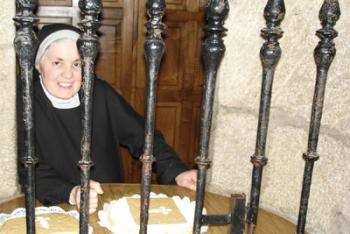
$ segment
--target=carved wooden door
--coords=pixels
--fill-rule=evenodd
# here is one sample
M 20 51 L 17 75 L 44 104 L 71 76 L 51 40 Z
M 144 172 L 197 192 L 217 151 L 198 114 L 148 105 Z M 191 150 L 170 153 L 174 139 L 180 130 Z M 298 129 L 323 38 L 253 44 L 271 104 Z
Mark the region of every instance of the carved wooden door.
M 162 61 L 160 75 L 159 73 L 157 100 L 156 117 L 156 128 L 160 130 L 169 144 L 173 146 L 176 151 L 185 163 L 192 169 L 195 165 L 195 157 L 197 156 L 198 144 L 201 91 L 202 91 L 202 74 L 200 52 L 200 42 L 202 33 L 203 15 L 203 3 L 199 1 L 187 0 L 167 0 L 166 14 L 163 20 L 167 26 L 164 35 L 166 50 Z M 146 82 L 145 78 L 146 76 L 143 55 L 143 45 L 145 38 L 144 34 L 145 32 L 144 24 L 146 20 L 145 5 L 147 0 L 140 0 L 138 10 L 139 20 L 138 35 L 140 35 L 136 45 L 135 106 L 136 110 L 142 114 L 144 111 L 144 93 Z M 140 169 L 140 163 L 134 161 L 133 173 L 139 172 L 135 178 L 139 178 Z
M 200 53 L 200 44 L 203 20 L 203 1 L 183 0 L 168 0 L 167 5 L 167 11 L 164 20 L 167 26 L 164 34 L 166 46 L 166 50 L 161 67 L 158 91 L 156 115 L 156 128 L 162 132 L 168 142 L 176 151 L 189 168 L 194 168 L 198 149 L 199 121 L 201 93 L 202 89 L 202 73 Z M 143 47 L 145 39 L 145 29 L 144 24 L 147 19 L 145 11 L 146 0 L 103 0 L 103 7 L 100 30 L 101 34 L 100 38 L 101 46 L 96 70 L 97 76 L 109 82 L 142 116 L 144 112 L 144 92 L 146 81 Z M 39 7 L 37 13 L 40 18 L 40 24 L 59 22 L 76 25 L 79 21 L 79 13 L 78 0 L 39 0 Z M 140 162 L 132 159 L 126 150 L 122 150 L 125 181 L 139 183 L 141 175 L 141 166 Z

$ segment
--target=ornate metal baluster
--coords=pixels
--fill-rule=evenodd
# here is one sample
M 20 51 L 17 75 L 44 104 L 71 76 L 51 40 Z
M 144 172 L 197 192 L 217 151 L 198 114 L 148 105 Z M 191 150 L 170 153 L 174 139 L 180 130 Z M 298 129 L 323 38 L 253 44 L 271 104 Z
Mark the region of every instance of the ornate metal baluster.
M 25 195 L 26 217 L 26 223 L 27 233 L 31 234 L 35 234 L 35 176 L 34 174 L 35 166 L 38 160 L 35 155 L 34 120 L 33 116 L 34 110 L 33 85 L 33 72 L 34 58 L 37 45 L 37 39 L 33 29 L 34 23 L 35 25 L 38 20 L 34 13 L 37 6 L 37 0 L 16 0 L 16 5 L 18 13 L 14 19 L 18 28 L 16 32 L 16 36 L 14 42 L 14 44 L 18 58 L 20 69 L 20 74 L 22 85 L 23 116 L 24 138 L 24 156 L 20 159 L 26 169 Z
M 266 20 L 267 27 L 261 30 L 262 36 L 266 41 L 263 45 L 260 51 L 260 56 L 262 63 L 263 69 L 260 104 L 255 153 L 251 158 L 253 165 L 252 180 L 250 196 L 250 201 L 247 220 L 249 224 L 249 229 L 248 233 L 254 233 L 258 214 L 260 193 L 263 169 L 267 162 L 267 158 L 265 156 L 265 150 L 269 119 L 270 105 L 272 93 L 272 88 L 275 69 L 281 55 L 281 51 L 278 40 L 282 36 L 283 32 L 280 27 L 280 24 L 284 17 L 285 13 L 284 0 L 268 0 L 264 10 L 264 16 Z
M 325 0 L 319 12 L 319 18 L 323 27 L 317 31 L 316 35 L 321 39 L 314 51 L 314 57 L 317 68 L 317 72 L 315 88 L 313 100 L 311 118 L 309 130 L 308 145 L 307 153 L 304 153 L 303 156 L 305 163 L 303 183 L 297 227 L 296 234 L 303 234 L 305 229 L 306 218 L 308 206 L 308 201 L 310 192 L 314 162 L 318 160 L 319 156 L 316 151 L 317 151 L 318 138 L 320 129 L 326 84 L 328 71 L 331 64 L 336 53 L 336 49 L 333 40 L 337 35 L 337 31 L 333 28 L 340 16 L 340 8 L 337 0 Z
M 147 40 L 144 45 L 145 53 L 145 57 L 147 68 L 147 83 L 145 121 L 145 142 L 143 154 L 141 158 L 142 164 L 141 198 L 140 229 L 140 234 L 147 234 L 147 228 L 148 218 L 149 200 L 151 183 L 152 163 L 154 160 L 153 152 L 154 138 L 155 112 L 155 108 L 157 87 L 157 80 L 161 61 L 164 51 L 165 45 L 161 35 L 165 27 L 165 26 L 161 21 L 165 11 L 165 0 L 148 0 L 146 6 L 149 19 L 145 25 L 147 29 Z
M 80 211 L 80 234 L 88 234 L 88 229 L 89 193 L 89 189 L 90 167 L 94 164 L 91 160 L 91 138 L 93 93 L 94 79 L 95 74 L 94 70 L 95 66 L 95 60 L 98 53 L 99 45 L 99 40 L 97 35 L 97 31 L 99 27 L 98 17 L 101 10 L 101 0 L 79 0 L 79 6 L 81 11 L 82 17 L 80 25 L 83 30 L 77 42 L 82 61 L 83 69 L 83 81 L 81 93 L 82 101 L 82 122 L 81 153 L 82 157 L 79 163 L 81 171 L 81 188 Z
M 195 213 L 193 229 L 194 233 L 199 233 L 202 225 L 202 215 L 206 177 L 206 171 L 210 164 L 210 160 L 208 158 L 208 153 L 212 115 L 212 111 L 216 79 L 217 71 L 225 50 L 225 46 L 222 39 L 223 35 L 227 30 L 223 27 L 224 22 L 229 10 L 228 0 L 208 0 L 206 7 L 206 14 L 207 24 L 204 29 L 205 29 L 207 35 L 202 45 L 203 55 L 203 59 L 205 67 L 205 76 L 203 97 L 202 101 L 201 120 L 200 145 L 200 155 L 197 157 L 196 162 L 198 166 L 198 174 Z

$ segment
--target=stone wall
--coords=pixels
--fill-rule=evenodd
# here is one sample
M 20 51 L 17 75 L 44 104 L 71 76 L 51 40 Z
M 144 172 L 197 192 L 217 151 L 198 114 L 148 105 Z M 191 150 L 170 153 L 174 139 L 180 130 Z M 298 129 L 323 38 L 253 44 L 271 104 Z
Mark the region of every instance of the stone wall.
M 315 35 L 315 31 L 321 27 L 318 15 L 323 0 L 304 1 L 300 0 L 285 0 L 286 16 L 281 26 L 285 34 L 280 40 L 282 55 L 275 75 L 266 153 L 269 160 L 267 165 L 264 169 L 260 205 L 265 208 L 296 222 L 298 213 L 304 164 L 302 154 L 306 151 L 312 99 L 316 74 L 313 51 L 319 40 Z M 259 51 L 263 41 L 259 34 L 265 23 L 263 16 L 263 10 L 267 1 L 245 1 L 231 0 L 229 16 L 225 24 L 229 30 L 225 40 L 227 50 L 218 75 L 211 141 L 210 155 L 213 161 L 208 180 L 208 190 L 226 194 L 239 191 L 245 192 L 249 199 L 252 167 L 250 156 L 254 154 L 262 71 L 259 56 Z M 350 43 L 350 1 L 340 1 L 342 14 L 335 28 L 340 34 L 334 41 L 338 50 L 329 72 L 318 151 L 320 158 L 315 164 L 309 204 L 307 229 L 313 233 L 343 233 L 334 230 L 340 220 L 350 223 L 350 203 L 346 201 L 350 191 L 350 164 L 348 160 L 350 153 Z
M 15 13 L 15 1 L 2 1 L 0 11 L 0 52 L 1 56 L 0 67 L 0 85 L 1 89 L 0 96 L 0 162 L 1 167 L 0 172 L 0 200 L 8 198 L 12 196 L 18 192 L 16 166 L 16 143 L 15 108 L 15 53 L 13 47 L 13 41 L 15 34 L 15 27 L 12 19 Z

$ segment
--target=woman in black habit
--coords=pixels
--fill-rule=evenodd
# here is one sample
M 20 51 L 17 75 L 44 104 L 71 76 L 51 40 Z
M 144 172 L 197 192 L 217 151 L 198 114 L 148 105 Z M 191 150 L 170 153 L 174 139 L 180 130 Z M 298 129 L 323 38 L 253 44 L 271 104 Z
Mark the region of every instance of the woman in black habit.
M 52 205 L 64 202 L 74 205 L 79 204 L 80 194 L 80 171 L 78 164 L 80 156 L 81 122 L 81 110 L 79 92 L 82 82 L 82 76 L 80 56 L 76 44 L 80 31 L 73 26 L 62 24 L 45 25 L 38 35 L 39 44 L 35 60 L 34 85 L 34 104 L 36 152 L 39 162 L 36 168 L 36 198 L 45 205 Z M 123 182 L 122 164 L 119 146 L 125 146 L 134 158 L 138 158 L 143 154 L 144 132 L 144 121 L 118 93 L 104 81 L 96 78 L 94 84 L 94 94 L 92 124 L 92 134 L 91 157 L 94 165 L 91 169 L 89 212 L 93 213 L 97 207 L 98 194 L 103 194 L 100 183 Z M 195 190 L 197 175 L 196 170 L 188 170 L 171 147 L 167 145 L 161 133 L 156 131 L 154 137 L 154 155 L 156 159 L 154 166 L 158 182 L 162 184 L 175 184 Z M 22 99 L 20 94 L 21 90 L 19 83 L 18 88 L 18 119 L 19 157 L 23 156 Z M 24 185 L 24 170 L 23 165 L 19 163 L 19 170 L 20 184 Z

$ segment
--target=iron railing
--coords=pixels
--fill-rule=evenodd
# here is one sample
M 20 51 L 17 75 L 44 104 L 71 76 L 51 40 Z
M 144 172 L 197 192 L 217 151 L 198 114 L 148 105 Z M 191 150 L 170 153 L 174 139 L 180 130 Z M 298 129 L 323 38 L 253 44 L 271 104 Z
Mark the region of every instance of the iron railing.
M 202 99 L 201 116 L 200 139 L 199 155 L 196 160 L 198 168 L 196 203 L 194 216 L 193 233 L 199 234 L 203 225 L 209 224 L 222 225 L 229 224 L 229 233 L 239 234 L 243 233 L 244 229 L 245 203 L 245 194 L 236 194 L 231 196 L 231 208 L 230 213 L 222 215 L 203 215 L 204 198 L 207 169 L 210 164 L 210 159 L 208 158 L 208 154 L 210 135 L 215 88 L 217 73 L 219 66 L 225 51 L 225 46 L 222 38 L 227 30 L 225 29 L 223 25 L 229 11 L 229 5 L 227 0 L 211 0 L 207 2 L 205 9 L 207 23 L 204 28 L 206 35 L 205 39 L 202 45 L 202 52 L 205 70 L 205 75 L 203 95 Z
M 213 104 L 217 72 L 225 50 L 225 46 L 222 38 L 227 30 L 222 26 L 229 10 L 228 0 L 208 0 L 205 8 L 207 23 L 205 27 L 206 36 L 202 46 L 205 76 L 201 115 L 200 148 L 196 162 L 198 166 L 198 174 L 196 201 L 194 216 L 193 233 L 199 234 L 203 225 L 228 225 L 229 233 L 234 234 L 244 234 L 244 221 L 248 221 L 248 233 L 254 233 L 258 215 L 261 183 L 264 166 L 267 162 L 265 151 L 268 128 L 271 97 L 275 69 L 281 55 L 278 39 L 283 35 L 280 25 L 285 15 L 284 0 L 268 0 L 264 12 L 267 26 L 262 31 L 262 36 L 266 41 L 259 52 L 263 69 L 261 93 L 255 152 L 251 159 L 253 166 L 252 182 L 247 217 L 245 217 L 245 194 L 239 194 L 231 195 L 231 206 L 230 213 L 222 215 L 202 215 L 203 210 L 206 178 L 207 170 L 211 162 L 208 157 L 208 153 Z M 17 27 L 14 43 L 19 63 L 22 86 L 24 141 L 24 154 L 21 159 L 26 171 L 25 196 L 27 233 L 35 234 L 35 186 L 34 169 L 37 162 L 34 143 L 33 98 L 33 70 L 35 51 L 37 40 L 33 28 L 38 20 L 34 13 L 37 6 L 37 0 L 16 0 L 17 13 L 14 19 Z M 92 109 L 95 61 L 98 51 L 99 43 L 97 32 L 99 25 L 98 19 L 101 9 L 101 0 L 80 0 L 79 5 L 82 17 L 80 25 L 83 30 L 77 43 L 83 62 L 83 87 L 80 93 L 82 106 L 82 121 L 81 156 L 79 163 L 81 171 L 80 233 L 84 234 L 88 233 L 88 210 L 90 168 L 93 164 L 90 153 L 91 141 Z M 146 6 L 149 18 L 145 25 L 147 29 L 147 40 L 144 45 L 147 71 L 146 109 L 145 114 L 144 151 L 141 157 L 142 163 L 140 233 L 147 234 L 149 201 L 153 157 L 153 142 L 155 119 L 155 108 L 158 76 L 161 61 L 165 47 L 162 35 L 165 26 L 162 22 L 162 18 L 165 12 L 165 0 L 148 0 Z M 316 83 L 310 125 L 307 153 L 303 154 L 305 161 L 305 167 L 298 222 L 296 233 L 300 234 L 304 233 L 311 184 L 312 172 L 314 163 L 319 157 L 316 151 L 321 121 L 325 89 L 328 70 L 335 55 L 335 48 L 333 40 L 338 34 L 333 28 L 340 15 L 339 4 L 337 0 L 324 0 L 319 16 L 323 28 L 317 31 L 317 36 L 321 39 L 314 53 L 317 69 Z
M 162 38 L 162 33 L 165 27 L 161 20 L 164 14 L 165 8 L 165 0 L 148 0 L 146 6 L 149 19 L 145 25 L 147 29 L 147 40 L 144 45 L 146 65 L 147 67 L 147 80 L 145 104 L 145 110 L 144 151 L 141 157 L 142 165 L 141 196 L 140 228 L 140 234 L 146 234 L 147 230 L 149 202 L 151 186 L 152 164 L 154 160 L 153 152 L 154 138 L 155 115 L 155 111 L 157 87 L 157 82 L 161 60 L 164 52 L 165 46 L 164 42 Z
M 25 185 L 25 190 L 26 222 L 27 234 L 35 234 L 35 171 L 35 166 L 38 160 L 35 153 L 34 122 L 34 114 L 33 79 L 34 58 L 37 45 L 37 39 L 33 28 L 38 19 L 34 12 L 37 6 L 37 0 L 16 0 L 17 15 L 14 18 L 17 27 L 16 34 L 14 41 L 14 45 L 18 59 L 20 70 L 20 75 L 22 91 L 22 96 L 23 108 L 22 119 L 24 135 L 24 151 L 21 159 L 20 159 L 24 166 L 26 172 Z
M 263 169 L 267 162 L 267 158 L 265 155 L 266 140 L 268 131 L 269 117 L 273 82 L 275 69 L 281 56 L 281 51 L 278 40 L 282 35 L 283 33 L 280 27 L 280 24 L 284 17 L 285 13 L 284 0 L 268 0 L 264 10 L 264 16 L 266 21 L 267 27 L 261 30 L 262 37 L 266 39 L 266 41 L 263 45 L 260 51 L 260 57 L 263 69 L 262 80 L 260 103 L 255 152 L 251 159 L 253 166 L 250 199 L 247 217 L 248 227 L 248 233 L 252 234 L 254 232 L 257 221 L 258 212 Z
M 314 162 L 319 158 L 317 151 L 317 147 L 322 115 L 324 98 L 328 71 L 331 64 L 336 53 L 335 45 L 334 45 L 333 40 L 337 35 L 337 31 L 335 31 L 333 27 L 336 23 L 340 16 L 340 8 L 337 0 L 325 0 L 319 12 L 319 18 L 323 27 L 317 31 L 316 35 L 321 39 L 314 51 L 314 57 L 317 69 L 316 80 L 310 122 L 307 152 L 302 155 L 305 161 L 304 173 L 300 203 L 300 204 L 296 234 L 303 234 L 305 230 L 306 218 L 311 185 Z
M 79 0 L 79 7 L 81 11 L 81 22 L 80 24 L 82 31 L 77 43 L 81 58 L 83 70 L 82 72 L 83 76 L 82 88 L 80 92 L 81 100 L 81 127 L 82 125 L 81 134 L 81 159 L 78 164 L 81 170 L 80 219 L 79 223 L 80 231 L 83 234 L 88 233 L 89 209 L 89 191 L 90 169 L 93 164 L 91 157 L 92 114 L 93 106 L 93 91 L 95 71 L 95 61 L 99 48 L 99 39 L 97 35 L 97 31 L 99 27 L 99 22 L 98 18 L 102 7 L 101 0 Z

